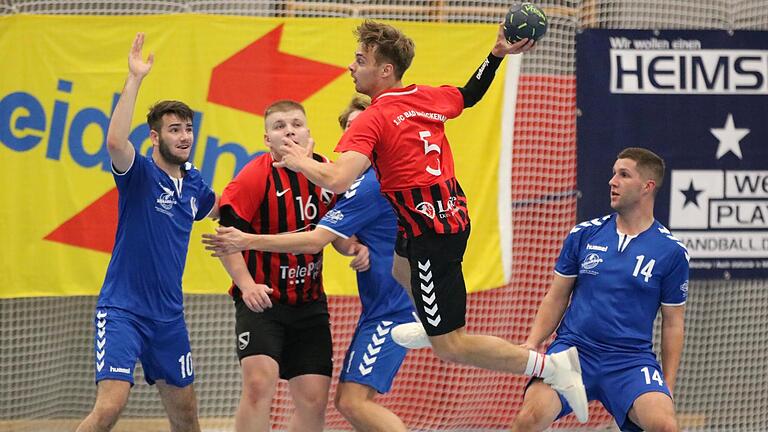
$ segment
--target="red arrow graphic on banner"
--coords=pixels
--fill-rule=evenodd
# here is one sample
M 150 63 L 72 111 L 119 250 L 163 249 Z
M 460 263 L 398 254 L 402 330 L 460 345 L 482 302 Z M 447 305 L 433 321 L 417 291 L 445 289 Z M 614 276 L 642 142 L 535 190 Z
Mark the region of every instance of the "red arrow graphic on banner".
M 44 239 L 103 252 L 110 253 L 113 248 L 117 226 L 118 190 L 113 188 L 47 235 Z
M 262 116 L 267 106 L 278 99 L 289 99 L 302 102 L 345 72 L 344 68 L 288 54 L 278 51 L 284 25 L 280 25 L 262 37 L 224 61 L 213 69 L 209 86 L 208 101 Z
M 346 69 L 341 67 L 311 60 L 278 51 L 283 29 L 280 25 L 226 60 L 213 69 L 209 87 L 208 101 L 262 116 L 267 106 L 278 99 L 289 99 L 302 102 L 344 73 Z M 107 253 L 112 251 L 117 225 L 118 191 L 113 188 L 48 234 L 44 239 Z

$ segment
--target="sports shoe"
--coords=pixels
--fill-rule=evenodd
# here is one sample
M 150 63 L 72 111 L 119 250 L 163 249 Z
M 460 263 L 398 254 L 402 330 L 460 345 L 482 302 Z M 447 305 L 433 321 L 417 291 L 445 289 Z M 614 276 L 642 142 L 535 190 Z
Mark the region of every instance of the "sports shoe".
M 431 344 L 422 324 L 418 321 L 398 325 L 393 328 L 391 333 L 393 341 L 399 345 L 411 349 L 417 349 L 431 347 Z
M 567 350 L 550 355 L 550 360 L 555 368 L 554 374 L 544 379 L 544 382 L 550 385 L 553 389 L 564 397 L 572 409 L 579 422 L 584 423 L 588 421 L 588 403 L 581 375 L 581 370 L 577 351 L 576 347 L 572 347 Z

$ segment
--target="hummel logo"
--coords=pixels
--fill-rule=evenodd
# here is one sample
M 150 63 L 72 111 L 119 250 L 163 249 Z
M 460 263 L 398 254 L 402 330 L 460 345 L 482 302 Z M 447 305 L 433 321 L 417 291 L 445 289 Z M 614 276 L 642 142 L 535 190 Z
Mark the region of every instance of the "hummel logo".
M 432 279 L 431 264 L 430 260 L 426 260 L 424 263 L 417 261 L 419 269 L 418 275 L 421 280 L 420 287 L 422 291 L 421 298 L 424 302 L 423 307 L 424 312 L 428 315 L 426 321 L 434 327 L 436 327 L 440 324 L 441 320 L 436 299 L 435 293 L 433 293 L 434 287 L 434 283 Z
M 281 191 L 277 191 L 276 194 L 279 197 L 281 197 L 287 193 L 290 189 L 291 188 L 287 188 Z
M 588 243 L 586 249 L 589 250 L 596 250 L 604 252 L 607 252 L 608 248 L 607 246 L 601 246 L 589 244 Z

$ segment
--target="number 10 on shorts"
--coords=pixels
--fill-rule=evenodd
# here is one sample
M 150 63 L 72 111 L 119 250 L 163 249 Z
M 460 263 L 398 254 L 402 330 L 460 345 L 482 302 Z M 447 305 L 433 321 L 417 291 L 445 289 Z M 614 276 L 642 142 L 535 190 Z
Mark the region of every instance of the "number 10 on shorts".
M 650 374 L 650 370 L 647 366 L 640 369 L 640 370 L 644 375 L 646 384 L 650 385 L 652 380 L 657 382 L 659 386 L 663 386 L 663 381 L 660 374 L 658 370 L 654 369 L 652 375 Z
M 191 351 L 186 354 L 179 357 L 178 361 L 180 365 L 181 378 L 183 379 L 192 376 L 194 371 L 192 362 Z

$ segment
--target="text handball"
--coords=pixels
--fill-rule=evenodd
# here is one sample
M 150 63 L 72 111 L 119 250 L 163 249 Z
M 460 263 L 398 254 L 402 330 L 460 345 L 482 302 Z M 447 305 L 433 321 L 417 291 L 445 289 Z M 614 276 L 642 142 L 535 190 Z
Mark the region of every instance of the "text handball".
M 542 10 L 532 4 L 527 2 L 513 4 L 507 13 L 504 22 L 504 34 L 507 40 L 512 43 L 525 39 L 532 39 L 537 41 L 545 35 L 548 27 L 548 19 Z

